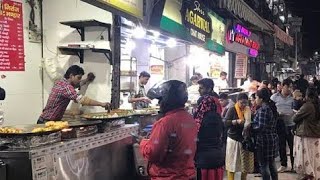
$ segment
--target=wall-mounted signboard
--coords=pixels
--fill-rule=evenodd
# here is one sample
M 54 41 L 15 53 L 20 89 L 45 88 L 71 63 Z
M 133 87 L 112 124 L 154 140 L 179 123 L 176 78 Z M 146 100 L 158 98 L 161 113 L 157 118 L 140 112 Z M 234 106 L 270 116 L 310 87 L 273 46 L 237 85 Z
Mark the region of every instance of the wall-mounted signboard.
M 155 21 L 151 21 L 150 24 L 154 26 L 160 26 L 160 29 L 173 35 L 181 39 L 203 47 L 218 54 L 224 54 L 225 50 L 224 46 L 225 42 L 225 24 L 224 19 L 219 16 L 215 13 L 203 5 L 202 1 L 194 0 L 166 0 L 163 9 L 160 19 L 160 23 Z M 154 9 L 154 11 L 159 11 L 159 9 Z
M 239 24 L 237 24 L 229 28 L 229 29 L 226 35 L 226 48 L 231 51 L 238 53 L 246 54 L 247 55 L 251 57 L 256 57 L 258 56 L 258 52 L 260 48 L 260 44 L 257 39 L 258 39 L 258 36 L 253 33 L 245 27 Z
M 110 11 L 114 13 L 121 12 L 123 12 L 119 15 L 125 15 L 127 14 L 133 17 L 135 17 L 139 19 L 143 19 L 143 0 L 81 0 L 83 1 L 93 5 Z

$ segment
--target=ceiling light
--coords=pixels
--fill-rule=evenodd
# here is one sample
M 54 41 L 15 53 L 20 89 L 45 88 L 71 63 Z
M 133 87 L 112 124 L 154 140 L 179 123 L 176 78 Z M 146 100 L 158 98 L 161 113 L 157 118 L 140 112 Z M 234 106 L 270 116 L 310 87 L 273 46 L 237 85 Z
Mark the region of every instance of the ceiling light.
M 132 34 L 135 38 L 139 39 L 144 38 L 145 34 L 146 36 L 146 31 L 143 27 L 139 26 L 138 26 L 133 30 Z
M 149 52 L 150 54 L 155 55 L 158 53 L 158 49 L 155 43 L 152 43 L 149 48 Z
M 160 32 L 156 31 L 152 31 L 154 38 L 158 38 L 160 36 Z
M 134 41 L 130 39 L 128 40 L 127 41 L 125 48 L 125 50 L 128 51 L 126 52 L 130 54 L 133 49 L 135 49 L 136 45 Z
M 168 47 L 173 48 L 171 47 L 175 47 L 177 43 L 175 39 L 171 38 L 169 39 L 168 39 L 166 43 Z

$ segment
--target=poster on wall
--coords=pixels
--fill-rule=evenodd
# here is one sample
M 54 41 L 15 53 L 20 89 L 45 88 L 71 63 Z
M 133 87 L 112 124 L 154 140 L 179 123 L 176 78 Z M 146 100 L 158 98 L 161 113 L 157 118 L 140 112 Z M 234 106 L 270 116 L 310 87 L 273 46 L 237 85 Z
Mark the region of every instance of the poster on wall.
M 247 65 L 248 57 L 245 55 L 241 54 L 237 54 L 236 56 L 235 69 L 235 78 L 238 79 L 246 78 L 247 72 Z
M 164 66 L 162 65 L 151 65 L 150 68 L 151 74 L 160 75 L 164 75 Z
M 10 0 L 2 0 L 0 3 L 0 71 L 25 71 L 24 50 L 23 26 L 22 2 L 17 2 Z

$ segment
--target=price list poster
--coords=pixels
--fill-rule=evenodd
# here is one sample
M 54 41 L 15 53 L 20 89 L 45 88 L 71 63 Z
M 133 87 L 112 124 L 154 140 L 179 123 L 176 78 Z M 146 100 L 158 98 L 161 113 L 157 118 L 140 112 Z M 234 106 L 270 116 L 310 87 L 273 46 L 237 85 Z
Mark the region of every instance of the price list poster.
M 22 3 L 9 0 L 0 0 L 0 71 L 25 71 L 24 48 L 23 27 L 23 20 L 22 7 Z

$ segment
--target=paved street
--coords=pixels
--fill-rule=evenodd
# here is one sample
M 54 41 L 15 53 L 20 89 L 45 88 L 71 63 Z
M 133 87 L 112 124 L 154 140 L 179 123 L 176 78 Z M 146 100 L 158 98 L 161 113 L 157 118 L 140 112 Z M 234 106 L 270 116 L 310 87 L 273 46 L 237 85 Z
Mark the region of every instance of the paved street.
M 279 180 L 296 180 L 298 178 L 298 174 L 292 173 L 279 173 Z M 247 180 L 260 180 L 263 178 L 259 177 L 255 177 L 255 175 L 254 174 L 250 174 L 250 176 L 249 174 Z M 236 176 L 235 180 L 240 180 L 240 174 L 236 174 Z M 227 177 L 225 176 L 224 180 L 227 180 Z
M 297 179 L 299 175 L 295 173 L 287 172 L 285 173 L 281 173 L 277 174 L 279 175 L 279 180 L 295 180 Z M 263 178 L 259 177 L 255 177 L 256 174 L 249 174 L 247 178 L 247 180 L 260 180 Z M 235 180 L 240 180 L 240 174 L 236 174 Z M 277 159 L 277 167 L 281 166 L 280 165 L 279 159 Z M 290 162 L 290 158 L 288 158 L 289 160 L 288 159 L 288 164 L 292 164 Z M 225 174 L 224 180 L 227 180 L 227 178 Z M 288 168 L 291 169 L 291 167 Z

